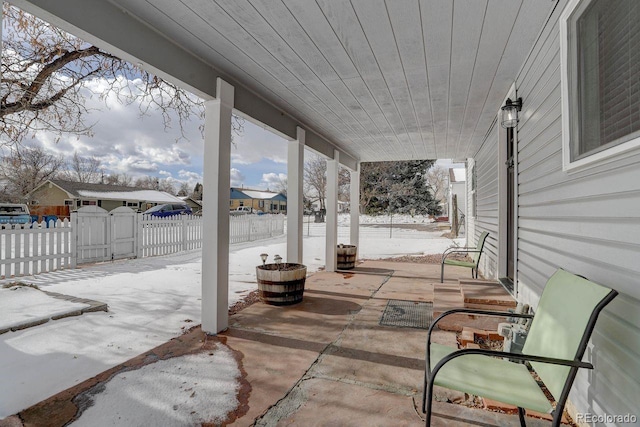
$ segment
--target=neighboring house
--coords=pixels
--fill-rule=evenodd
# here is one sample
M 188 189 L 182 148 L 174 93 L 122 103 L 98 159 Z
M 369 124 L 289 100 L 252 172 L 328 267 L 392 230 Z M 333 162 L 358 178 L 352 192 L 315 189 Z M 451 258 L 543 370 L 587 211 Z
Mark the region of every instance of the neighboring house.
M 247 206 L 251 208 L 255 211 L 261 211 L 267 213 L 282 213 L 286 214 L 287 210 L 287 197 L 281 193 L 273 192 L 269 191 L 253 190 L 241 188 L 231 188 L 230 203 L 230 210 L 234 210 L 242 206 Z
M 351 202 L 338 200 L 337 203 L 338 213 L 348 213 L 350 208 L 350 203 Z M 310 202 L 311 210 L 315 212 L 320 211 L 320 202 L 321 201 L 317 200 L 311 203 Z M 325 207 L 327 202 L 325 198 L 324 203 Z
M 456 195 L 456 200 L 458 212 L 458 218 L 459 224 L 462 219 L 462 215 L 466 216 L 466 206 L 467 198 L 466 194 L 467 190 L 466 185 L 466 170 L 463 168 L 449 168 L 448 203 L 448 211 L 447 209 L 450 223 L 454 215 L 453 204 L 453 196 Z
M 160 203 L 182 203 L 181 199 L 168 193 L 155 190 L 142 189 L 135 187 L 101 184 L 91 184 L 60 180 L 47 180 L 25 196 L 31 213 L 35 215 L 56 215 L 60 217 L 68 217 L 70 212 L 84 206 L 96 205 L 108 211 L 121 206 L 126 206 L 136 210 L 143 211 Z
M 195 213 L 199 211 L 202 211 L 202 200 L 197 200 L 193 198 L 190 196 L 187 196 L 183 197 L 178 197 L 187 204 L 192 210 Z

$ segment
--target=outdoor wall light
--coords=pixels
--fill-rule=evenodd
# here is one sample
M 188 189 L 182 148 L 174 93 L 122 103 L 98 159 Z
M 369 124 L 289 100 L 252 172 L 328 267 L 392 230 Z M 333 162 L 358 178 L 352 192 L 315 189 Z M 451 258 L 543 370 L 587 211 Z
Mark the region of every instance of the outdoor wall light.
M 501 126 L 504 128 L 515 128 L 519 121 L 518 113 L 522 108 L 522 98 L 520 97 L 515 101 L 513 101 L 509 98 L 506 100 L 505 105 L 501 107 Z

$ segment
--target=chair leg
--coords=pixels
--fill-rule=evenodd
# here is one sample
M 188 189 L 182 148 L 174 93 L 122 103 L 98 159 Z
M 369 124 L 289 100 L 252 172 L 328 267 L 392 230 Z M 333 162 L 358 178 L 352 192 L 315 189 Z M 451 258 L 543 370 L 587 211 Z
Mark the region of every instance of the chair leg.
M 426 413 L 426 401 L 428 382 L 427 373 L 425 372 L 423 389 L 422 398 L 422 412 L 425 413 Z
M 518 407 L 518 413 L 521 427 L 526 427 L 525 416 L 525 409 L 520 407 Z
M 441 278 L 440 283 L 443 283 L 444 273 L 444 263 L 441 263 Z
M 431 379 L 427 382 L 427 386 L 425 390 L 425 396 L 422 398 L 426 400 L 426 408 L 425 419 L 426 417 L 425 426 L 427 427 L 431 427 L 431 421 L 433 393 L 433 382 Z

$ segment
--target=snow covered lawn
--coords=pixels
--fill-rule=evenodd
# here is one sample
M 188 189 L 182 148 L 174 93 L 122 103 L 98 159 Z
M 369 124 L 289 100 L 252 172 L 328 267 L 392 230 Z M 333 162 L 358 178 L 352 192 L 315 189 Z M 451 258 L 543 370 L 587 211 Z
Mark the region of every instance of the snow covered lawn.
M 27 322 L 33 322 L 46 319 L 66 313 L 75 310 L 79 310 L 88 307 L 88 305 L 66 301 L 54 298 L 37 289 L 26 286 L 13 286 L 8 288 L 0 287 L 0 330 L 8 329 Z M 24 308 L 28 303 L 28 309 Z

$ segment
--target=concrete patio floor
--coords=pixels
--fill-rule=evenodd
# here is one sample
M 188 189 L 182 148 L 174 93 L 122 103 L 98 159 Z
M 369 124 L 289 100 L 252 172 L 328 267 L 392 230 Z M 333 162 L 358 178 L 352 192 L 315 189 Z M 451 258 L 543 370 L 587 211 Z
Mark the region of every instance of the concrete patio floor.
M 240 405 L 227 425 L 288 426 L 424 426 L 424 417 L 419 408 L 421 400 L 426 330 L 380 326 L 379 321 L 389 299 L 416 301 L 433 301 L 433 284 L 439 281 L 440 266 L 376 261 L 367 261 L 348 273 L 317 273 L 308 277 L 303 302 L 292 306 L 278 307 L 256 303 L 231 316 L 229 329 L 215 337 L 207 336 L 198 328 L 155 349 L 28 409 L 13 418 L 14 425 L 63 425 L 73 417 L 77 409 L 71 399 L 92 386 L 111 377 L 115 372 L 143 365 L 151 361 L 210 349 L 216 342 L 222 342 L 233 350 L 242 372 L 241 389 L 239 395 Z M 459 404 L 436 402 L 433 426 L 471 425 L 486 426 L 519 426 L 517 416 L 470 408 Z M 447 281 L 451 283 L 470 276 L 467 269 L 447 268 Z M 455 333 L 438 331 L 435 341 L 452 345 L 456 344 Z M 550 425 L 548 421 L 530 418 L 527 423 L 532 426 Z M 461 396 L 449 392 L 447 396 L 452 402 Z

